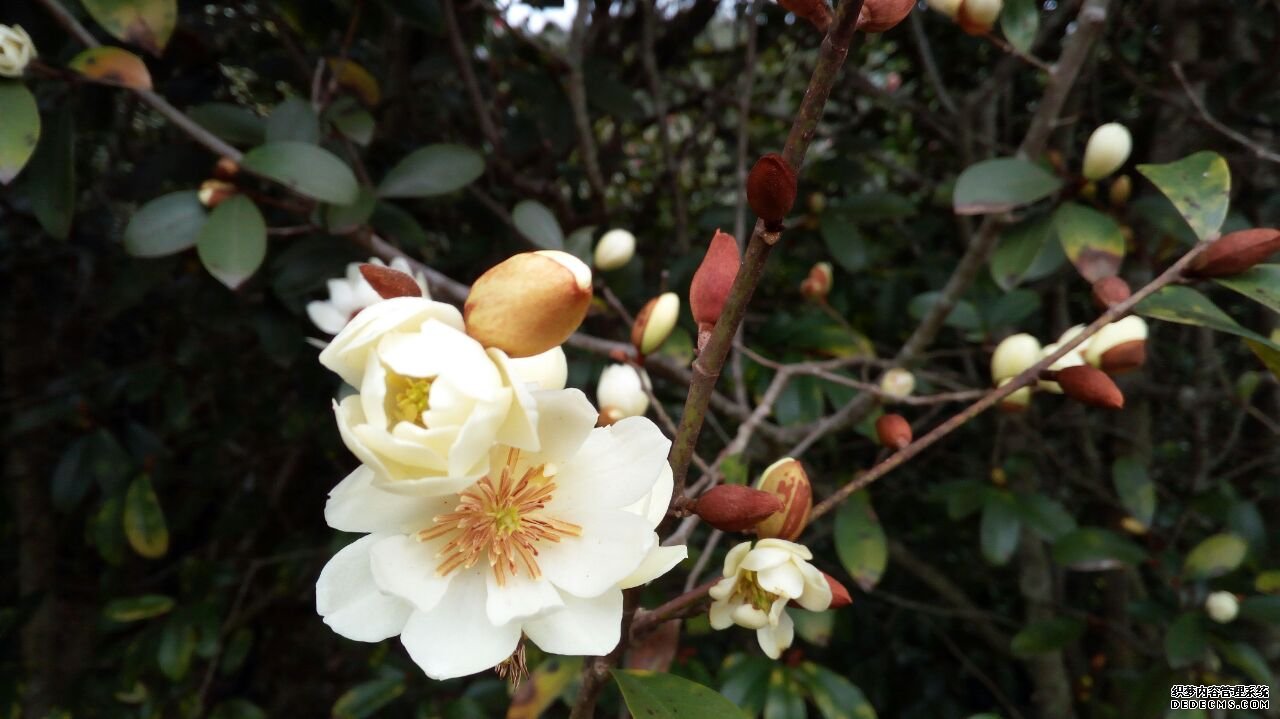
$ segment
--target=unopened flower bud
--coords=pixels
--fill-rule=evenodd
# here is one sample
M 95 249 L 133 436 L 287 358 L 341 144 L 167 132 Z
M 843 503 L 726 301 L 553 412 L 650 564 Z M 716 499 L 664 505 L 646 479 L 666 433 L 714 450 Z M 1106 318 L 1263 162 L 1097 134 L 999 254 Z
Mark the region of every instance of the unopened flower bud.
M 594 262 L 597 269 L 607 271 L 618 269 L 627 264 L 634 257 L 636 245 L 636 238 L 632 233 L 624 229 L 614 229 L 605 233 L 598 242 L 594 251 Z
M 1118 177 L 1113 181 L 1109 189 L 1109 201 L 1112 207 L 1119 209 L 1125 205 L 1131 195 L 1132 189 L 1132 181 L 1129 175 L 1125 174 Z
M 812 491 L 809 479 L 800 461 L 786 456 L 766 468 L 754 486 L 758 489 L 772 494 L 781 500 L 783 507 L 767 519 L 756 525 L 756 533 L 762 538 L 775 538 L 793 541 L 801 535 L 807 525 L 812 506 Z
M 1136 369 L 1145 363 L 1145 348 L 1148 331 L 1147 323 L 1140 317 L 1132 315 L 1107 325 L 1091 338 L 1084 352 L 1084 357 L 1087 363 L 1112 375 L 1119 374 Z
M 956 15 L 956 19 L 962 30 L 971 35 L 983 35 L 989 32 L 995 23 L 1003 7 L 1003 0 L 961 0 Z
M 957 15 L 961 4 L 961 0 L 926 0 L 929 7 L 949 17 L 954 19 Z
M 839 609 L 847 606 L 852 603 L 851 595 L 848 589 L 840 582 L 825 572 L 823 574 L 831 590 L 832 598 L 828 609 Z
M 911 372 L 902 368 L 892 368 L 883 374 L 880 380 L 880 388 L 883 393 L 891 398 L 900 399 L 911 395 L 915 387 L 915 378 Z
M 812 266 L 806 278 L 800 285 L 800 292 L 808 300 L 821 303 L 826 300 L 833 283 L 833 270 L 831 264 L 827 262 L 819 262 Z
M 670 336 L 677 322 L 680 305 L 679 296 L 673 292 L 667 292 L 649 301 L 637 315 L 632 327 L 631 340 L 638 353 L 642 356 L 656 351 Z
M 992 379 L 997 385 L 1004 380 L 1016 376 L 1033 365 L 1041 358 L 1041 346 L 1038 340 L 1030 334 L 1020 333 L 1005 338 L 997 347 L 992 357 L 991 364 Z
M 800 18 L 809 22 L 822 33 L 826 33 L 831 25 L 833 18 L 831 10 L 825 0 L 778 0 L 780 5 Z
M 1263 261 L 1280 250 L 1280 229 L 1264 228 L 1257 228 L 1229 233 L 1217 240 L 1193 260 L 1186 274 L 1195 277 L 1207 278 L 1229 276 L 1241 273 Z
M 780 231 L 782 222 L 793 207 L 797 192 L 797 181 L 796 172 L 780 154 L 770 153 L 761 157 L 754 165 L 747 180 L 746 192 L 748 201 L 754 213 L 763 220 L 770 231 Z
M 1006 413 L 1013 414 L 1023 412 L 1029 407 L 1032 396 L 1032 389 L 1028 386 L 1024 386 L 1016 390 L 1001 400 L 998 406 L 999 410 Z M 1012 377 L 1000 381 L 997 387 L 1002 387 L 1006 384 L 1012 381 Z
M 422 291 L 414 278 L 408 274 L 388 267 L 371 264 L 361 264 L 359 270 L 364 278 L 374 290 L 384 299 L 390 299 L 396 297 L 422 297 Z
M 212 209 L 238 194 L 238 188 L 231 183 L 215 179 L 207 179 L 201 185 L 197 194 L 199 202 L 207 208 Z
M 0 24 L 0 76 L 11 77 L 21 77 L 26 67 L 36 55 L 35 46 L 28 33 L 20 26 L 15 24 L 11 26 Z
M 912 443 L 913 435 L 911 425 L 899 414 L 885 414 L 878 418 L 875 424 L 876 433 L 881 444 L 886 447 L 895 450 L 900 450 Z
M 626 364 L 614 364 L 604 369 L 598 382 L 596 396 L 602 415 L 608 418 L 607 425 L 624 418 L 644 415 L 649 405 L 649 397 L 644 388 L 644 381 L 641 375 L 633 366 Z
M 1047 368 L 1051 373 L 1065 368 L 1084 364 L 1083 351 L 1088 346 L 1087 342 L 1078 346 L 1071 351 L 1054 362 Z M 1065 331 L 1056 342 L 1044 347 L 1041 353 L 1042 359 L 1056 352 L 1061 345 L 1070 341 L 1084 329 L 1084 325 L 1077 325 Z M 1039 388 L 1057 394 L 1062 394 L 1062 389 L 1056 381 L 1042 379 L 1038 383 Z
M 1092 297 L 1095 305 L 1099 310 L 1104 311 L 1115 305 L 1128 299 L 1131 295 L 1131 289 L 1126 281 L 1116 276 L 1110 276 L 1099 279 L 1092 285 Z
M 1120 390 L 1109 376 L 1100 370 L 1087 365 L 1081 365 L 1063 369 L 1057 372 L 1056 380 L 1067 396 L 1090 406 L 1116 410 L 1124 407 L 1124 397 Z
M 228 157 L 221 157 L 215 164 L 213 171 L 214 178 L 228 181 L 234 178 L 240 172 L 240 165 L 235 161 Z
M 1097 180 L 1107 177 L 1126 163 L 1132 148 L 1132 138 L 1127 128 L 1123 124 L 1113 122 L 1100 126 L 1094 130 L 1087 143 L 1082 164 L 1082 175 L 1089 180 Z
M 694 506 L 694 512 L 711 526 L 726 532 L 743 532 L 753 527 L 782 508 L 782 501 L 773 494 L 741 485 L 721 484 L 711 489 L 698 498 Z
M 880 33 L 892 28 L 904 20 L 914 6 L 917 0 L 864 0 L 857 23 L 857 30 L 869 33 Z
M 737 242 L 732 236 L 717 229 L 702 261 L 692 279 L 690 287 L 689 300 L 692 313 L 699 330 L 699 350 L 704 345 L 722 312 L 741 263 Z
M 1213 621 L 1223 624 L 1230 623 L 1236 618 L 1239 608 L 1239 602 L 1233 593 L 1226 591 L 1216 591 L 1209 594 L 1204 604 L 1206 612 Z
M 585 317 L 592 295 L 591 270 L 580 260 L 564 251 L 544 250 L 514 255 L 490 269 L 475 281 L 464 305 L 464 319 L 467 333 L 484 346 L 500 349 L 514 358 L 539 354 L 563 343 L 577 328 Z

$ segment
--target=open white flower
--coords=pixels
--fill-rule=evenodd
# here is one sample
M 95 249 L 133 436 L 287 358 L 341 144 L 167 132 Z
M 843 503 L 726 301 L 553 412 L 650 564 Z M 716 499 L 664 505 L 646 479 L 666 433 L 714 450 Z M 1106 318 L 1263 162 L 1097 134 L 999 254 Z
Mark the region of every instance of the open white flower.
M 623 590 L 660 577 L 687 556 L 686 547 L 660 547 L 654 530 L 664 516 L 673 490 L 671 471 L 665 460 L 669 442 L 647 418 L 631 418 L 606 428 L 593 428 L 597 414 L 579 390 L 538 391 L 540 452 L 528 452 L 501 445 L 493 447 L 490 473 L 455 494 L 433 496 L 390 494 L 376 486 L 371 469 L 361 466 L 331 492 L 325 518 L 334 529 L 370 533 L 339 552 L 325 567 L 317 584 L 317 611 L 340 636 L 373 642 L 398 635 L 414 660 L 429 677 L 441 679 L 471 674 L 500 664 L 517 650 L 522 634 L 547 653 L 604 656 L 620 639 Z
M 784 609 L 792 600 L 808 611 L 824 611 L 832 602 L 832 590 L 823 574 L 809 563 L 813 556 L 806 546 L 780 539 L 770 538 L 758 541 L 753 549 L 749 541 L 735 546 L 726 556 L 723 573 L 724 578 L 710 589 L 710 595 L 714 600 L 710 608 L 710 623 L 717 631 L 735 624 L 757 631 L 757 639 L 765 654 L 776 660 L 794 639 L 794 623 Z
M 0 23 L 0 76 L 11 77 L 21 77 L 30 61 L 37 55 L 34 45 L 28 33 L 19 25 L 7 26 Z
M 337 335 L 354 316 L 364 309 L 383 300 L 359 271 L 360 263 L 349 263 L 344 278 L 331 279 L 327 283 L 329 300 L 308 302 L 306 309 L 309 319 L 322 331 L 331 335 Z M 424 275 L 420 272 L 415 273 L 405 258 L 396 257 L 392 260 L 390 267 L 413 277 L 422 292 L 422 297 L 430 299 L 429 289 Z M 377 257 L 369 259 L 368 264 L 387 266 Z
M 455 307 L 423 298 L 399 297 L 373 304 L 350 322 L 320 355 L 320 362 L 359 390 L 334 405 L 340 433 L 347 447 L 375 472 L 378 482 L 396 491 L 448 493 L 466 486 L 488 473 L 491 446 L 497 443 L 527 451 L 538 451 L 537 411 L 530 391 L 562 388 L 565 375 L 563 352 L 559 348 L 515 362 L 498 349 L 486 350 L 464 333 L 461 315 Z

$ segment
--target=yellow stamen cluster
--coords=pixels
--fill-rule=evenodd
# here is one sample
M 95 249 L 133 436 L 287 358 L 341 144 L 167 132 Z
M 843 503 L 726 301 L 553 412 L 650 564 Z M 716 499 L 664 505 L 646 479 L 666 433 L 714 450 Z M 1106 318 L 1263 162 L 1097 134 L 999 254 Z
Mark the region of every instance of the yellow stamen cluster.
M 505 585 L 507 576 L 516 576 L 522 568 L 532 580 L 542 576 L 537 561 L 537 544 L 542 541 L 559 542 L 564 537 L 581 535 L 583 527 L 546 516 L 542 512 L 554 494 L 557 485 L 548 476 L 554 469 L 544 464 L 528 468 L 517 482 L 513 476 L 520 452 L 512 448 L 495 484 L 492 476 L 485 477 L 460 494 L 461 501 L 451 513 L 433 517 L 434 526 L 416 533 L 419 541 L 451 536 L 439 553 L 438 575 L 444 576 L 459 568 L 470 569 L 486 556 L 499 586 Z
M 402 421 L 409 422 L 425 427 L 422 415 L 429 405 L 429 395 L 434 378 L 420 378 L 403 376 L 388 371 L 388 396 L 393 406 L 387 409 L 394 422 Z
M 759 610 L 768 612 L 778 596 L 763 589 L 757 582 L 756 572 L 741 570 L 739 574 L 731 596 L 739 598 Z

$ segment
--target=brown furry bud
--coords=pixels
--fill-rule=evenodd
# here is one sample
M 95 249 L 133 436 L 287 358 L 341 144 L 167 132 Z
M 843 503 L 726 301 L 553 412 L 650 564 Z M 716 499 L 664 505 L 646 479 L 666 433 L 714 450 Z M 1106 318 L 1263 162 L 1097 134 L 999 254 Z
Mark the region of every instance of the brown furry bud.
M 812 507 L 812 489 L 803 465 L 797 460 L 786 456 L 769 466 L 762 474 L 756 484 L 756 488 L 772 494 L 781 500 L 783 507 L 767 519 L 756 525 L 756 534 L 762 538 L 776 538 L 792 541 L 799 537 L 806 527 Z
M 1100 369 L 1110 375 L 1117 375 L 1132 371 L 1139 368 L 1145 363 L 1146 355 L 1146 340 L 1132 340 L 1117 345 L 1107 350 L 1100 355 Z
M 809 22 L 822 33 L 827 32 L 833 20 L 831 9 L 824 0 L 779 0 L 780 5 L 800 18 Z
M 748 178 L 746 190 L 748 201 L 754 213 L 765 222 L 770 231 L 780 231 L 782 221 L 792 209 L 797 195 L 797 178 L 794 170 L 781 155 L 770 153 L 760 158 L 753 167 Z
M 852 603 L 852 599 L 850 593 L 846 587 L 840 582 L 824 572 L 823 575 L 827 582 L 832 592 L 832 599 L 828 609 L 837 609 L 845 607 Z
M 912 428 L 905 418 L 897 414 L 884 414 L 876 421 L 875 428 L 880 442 L 883 446 L 895 450 L 900 450 L 912 443 L 913 435 Z
M 1131 294 L 1131 290 L 1127 282 L 1115 275 L 1097 280 L 1092 287 L 1092 295 L 1095 306 L 1102 311 L 1129 298 Z
M 1195 277 L 1206 278 L 1228 276 L 1241 273 L 1261 262 L 1280 250 L 1280 230 L 1271 228 L 1257 228 L 1230 233 L 1220 238 L 1193 260 L 1186 274 Z
M 1120 390 L 1106 373 L 1087 365 L 1081 365 L 1064 368 L 1058 371 L 1056 380 L 1067 396 L 1088 405 L 1109 409 L 1121 409 L 1124 405 L 1124 397 Z
M 737 244 L 732 235 L 716 230 L 708 249 L 691 282 L 689 296 L 689 302 L 693 317 L 699 326 L 699 330 L 709 333 L 720 316 L 741 263 Z
M 366 263 L 359 266 L 361 273 L 369 284 L 382 298 L 387 299 L 398 297 L 422 297 L 421 289 L 414 278 L 404 272 L 386 267 Z
M 717 529 L 728 532 L 739 532 L 746 531 L 782 508 L 783 503 L 776 495 L 741 485 L 718 485 L 705 493 L 697 499 L 694 505 L 694 512 L 706 522 Z
M 878 33 L 891 29 L 905 19 L 915 5 L 917 0 L 864 0 L 857 23 L 857 30 L 869 33 Z

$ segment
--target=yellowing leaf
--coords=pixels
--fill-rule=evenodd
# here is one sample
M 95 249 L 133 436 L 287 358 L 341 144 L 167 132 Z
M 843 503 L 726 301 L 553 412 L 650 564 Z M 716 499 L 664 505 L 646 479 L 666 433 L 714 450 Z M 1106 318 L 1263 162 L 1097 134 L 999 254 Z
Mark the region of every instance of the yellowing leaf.
M 176 25 L 177 13 L 177 0 L 82 0 L 83 4 L 93 18 L 109 33 L 118 39 L 138 46 L 157 56 L 161 54 L 168 42 Z
M 581 667 L 581 658 L 551 658 L 544 662 L 531 672 L 527 680 L 522 683 L 516 691 L 506 715 L 507 719 L 536 719 L 551 706 L 568 685 L 573 681 Z
M 134 89 L 147 90 L 152 88 L 151 76 L 146 66 L 139 57 L 128 51 L 115 47 L 103 46 L 85 50 L 74 57 L 67 65 L 70 69 L 95 82 Z
M 149 477 L 143 474 L 135 479 L 127 490 L 123 515 L 124 531 L 130 545 L 140 556 L 150 559 L 155 559 L 166 555 L 169 545 L 169 535 L 163 512 Z
M 333 75 L 339 87 L 348 90 L 367 106 L 375 106 L 380 102 L 381 96 L 379 83 L 370 72 L 360 65 L 349 59 L 330 57 L 327 62 L 330 71 Z

